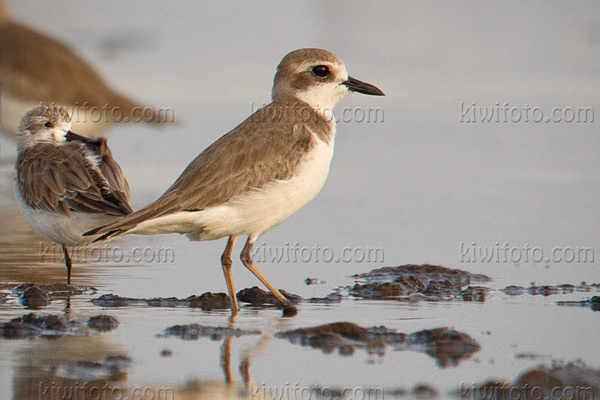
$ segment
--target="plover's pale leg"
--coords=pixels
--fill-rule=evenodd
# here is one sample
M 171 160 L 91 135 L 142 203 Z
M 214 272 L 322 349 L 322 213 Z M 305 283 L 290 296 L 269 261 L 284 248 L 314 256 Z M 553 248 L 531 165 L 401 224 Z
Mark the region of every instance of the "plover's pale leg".
M 67 249 L 64 244 L 61 244 L 62 249 L 64 257 L 65 265 L 67 269 L 67 284 L 70 285 L 70 280 L 72 264 L 72 261 L 67 250 Z
M 249 236 L 243 249 L 240 258 L 245 267 L 257 277 L 271 292 L 282 304 L 285 317 L 286 316 L 292 316 L 298 313 L 295 306 L 279 292 L 259 270 L 255 266 L 252 259 L 252 250 L 256 237 L 254 236 Z
M 237 239 L 237 236 L 233 235 L 229 237 L 226 247 L 221 257 L 222 267 L 230 297 L 232 314 L 237 314 L 238 310 L 238 304 L 234 287 L 232 272 L 232 260 L 231 256 L 233 248 Z

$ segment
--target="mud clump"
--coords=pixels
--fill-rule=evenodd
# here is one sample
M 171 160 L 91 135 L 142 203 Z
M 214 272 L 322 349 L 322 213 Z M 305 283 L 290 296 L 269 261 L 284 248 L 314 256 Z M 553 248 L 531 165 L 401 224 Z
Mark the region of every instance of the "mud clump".
M 437 360 L 440 367 L 454 366 L 458 365 L 459 361 L 470 358 L 471 355 L 479 351 L 481 347 L 476 341 L 467 334 L 448 328 L 439 328 L 431 330 L 425 330 L 414 333 L 408 336 L 408 342 L 413 345 L 423 346 L 426 353 Z
M 370 352 L 384 355 L 386 346 L 391 346 L 397 350 L 413 350 L 422 351 L 436 359 L 441 367 L 456 366 L 461 360 L 468 359 L 471 355 L 480 350 L 480 345 L 467 334 L 447 328 L 441 328 L 416 332 L 409 335 L 387 328 L 383 326 L 379 327 L 364 328 L 350 322 L 339 322 L 310 328 L 304 328 L 277 333 L 276 337 L 288 340 L 293 343 L 320 349 L 328 355 L 337 349 L 340 355 L 345 356 L 354 354 L 356 348 L 363 348 Z
M 33 287 L 37 287 L 47 292 L 52 299 L 64 299 L 70 296 L 96 293 L 97 289 L 93 287 L 83 287 L 73 286 L 61 283 L 24 283 L 16 286 L 13 285 L 10 289 L 19 295 L 29 288 Z
M 217 327 L 205 326 L 197 324 L 192 324 L 188 325 L 177 325 L 167 328 L 163 335 L 158 335 L 158 337 L 177 337 L 184 340 L 197 340 L 200 338 L 205 337 L 215 341 L 233 337 L 239 337 L 245 335 L 254 335 L 262 333 L 260 331 L 254 331 L 242 330 L 238 328 L 235 329 L 226 327 Z
M 180 299 L 175 297 L 165 298 L 129 298 L 111 294 L 106 294 L 92 300 L 93 304 L 103 307 L 121 307 L 138 306 L 161 307 L 172 308 L 179 307 L 200 308 L 206 311 L 217 309 L 226 309 L 230 308 L 230 301 L 228 295 L 224 293 L 214 293 L 206 292 L 199 296 L 193 295 L 184 299 Z
M 395 267 L 384 267 L 362 274 L 352 275 L 356 278 L 367 282 L 363 283 L 357 283 L 348 290 L 351 296 L 369 299 L 385 300 L 394 299 L 404 301 L 435 301 L 456 300 L 484 302 L 491 289 L 479 286 L 466 286 L 473 282 L 486 282 L 490 280 L 487 276 L 474 274 L 460 270 L 426 264 L 427 265 L 406 265 Z
M 19 298 L 20 302 L 25 308 L 34 309 L 38 309 L 46 306 L 50 304 L 51 300 L 50 295 L 43 289 L 37 286 L 30 286 L 24 290 Z
M 577 301 L 557 301 L 556 304 L 560 306 L 573 306 L 586 307 L 590 307 L 592 311 L 600 311 L 600 296 L 593 296 L 593 297 L 587 300 Z
M 239 301 L 255 306 L 271 305 L 279 307 L 283 307 L 281 303 L 272 293 L 264 291 L 264 290 L 255 286 L 253 287 L 240 290 L 236 296 Z M 299 296 L 280 289 L 280 293 L 287 299 L 294 304 L 298 304 L 302 301 L 302 297 Z
M 364 347 L 372 349 L 382 349 L 386 346 L 383 337 L 388 332 L 383 332 L 378 327 L 380 335 L 373 331 L 350 322 L 339 322 L 310 328 L 304 328 L 278 333 L 275 337 L 288 339 L 292 343 L 297 343 L 303 346 L 308 346 L 320 349 L 327 354 L 331 353 L 337 349 L 340 355 L 353 355 L 356 347 Z M 404 340 L 404 334 L 398 334 L 401 336 L 399 340 Z
M 412 390 L 412 394 L 415 398 L 420 399 L 432 399 L 439 398 L 440 394 L 437 389 L 427 384 L 420 383 L 414 386 Z
M 417 278 L 422 282 L 427 284 L 432 281 L 449 281 L 456 286 L 465 286 L 474 282 L 484 283 L 492 280 L 485 275 L 479 274 L 473 274 L 462 270 L 427 264 L 420 265 L 408 264 L 406 265 L 391 267 L 385 267 L 373 270 L 367 273 L 353 275 L 352 277 L 380 282 L 396 280 L 402 277 L 408 278 L 413 277 Z
M 572 363 L 554 362 L 551 366 L 539 366 L 521 373 L 513 383 L 505 382 L 488 382 L 481 385 L 462 388 L 459 392 L 459 398 L 479 399 L 530 398 L 538 398 L 545 399 L 556 398 L 558 394 L 566 394 L 570 393 L 572 398 L 591 399 L 600 399 L 600 371 L 589 368 L 581 362 Z
M 224 293 L 216 293 L 206 292 L 199 296 L 193 295 L 184 299 L 172 298 L 154 298 L 145 301 L 150 307 L 179 307 L 200 308 L 207 311 L 215 309 L 226 309 L 230 308 L 230 303 L 229 296 Z
M 136 304 L 142 304 L 146 302 L 139 299 L 127 298 L 116 295 L 111 294 L 107 294 L 101 296 L 98 298 L 92 300 L 92 304 L 103 307 L 123 307 L 130 306 Z
M 426 286 L 419 278 L 412 276 L 406 277 L 402 276 L 397 278 L 394 282 L 379 282 L 367 283 L 362 285 L 357 283 L 354 287 L 350 289 L 350 294 L 356 297 L 360 297 L 372 299 L 385 299 L 396 298 L 402 296 L 407 296 L 425 290 Z
M 456 300 L 485 302 L 487 295 L 490 291 L 489 288 L 477 286 L 469 286 L 463 289 L 461 286 L 456 286 L 450 280 L 438 281 L 430 281 L 427 285 L 419 279 L 415 277 L 401 277 L 395 282 L 387 282 L 381 283 L 377 282 L 361 284 L 357 283 L 349 291 L 350 295 L 367 299 L 387 300 L 394 299 L 405 301 L 418 301 L 422 300 L 431 301 Z
M 511 296 L 518 296 L 526 293 L 534 296 L 539 295 L 547 297 L 548 296 L 562 294 L 570 294 L 576 292 L 585 292 L 600 291 L 600 283 L 587 284 L 586 282 L 582 282 L 577 286 L 570 284 L 564 284 L 552 286 L 553 285 L 543 285 L 539 286 L 532 282 L 529 287 L 525 288 L 521 286 L 510 285 L 499 291 Z
M 65 334 L 72 323 L 68 322 L 62 317 L 51 315 L 38 317 L 36 314 L 29 314 L 18 318 L 15 318 L 7 322 L 0 324 L 0 337 L 7 339 L 30 339 L 42 336 L 48 337 L 61 336 Z
M 462 290 L 459 294 L 460 298 L 464 301 L 468 301 L 485 302 L 487 296 L 490 290 L 489 288 L 477 286 L 469 286 Z
M 341 294 L 337 293 L 331 293 L 327 295 L 328 296 L 318 298 L 316 297 L 311 298 L 304 300 L 305 302 L 309 303 L 313 303 L 330 304 L 339 303 L 343 300 L 343 296 Z
M 119 323 L 117 319 L 111 316 L 105 315 L 97 315 L 89 318 L 87 322 L 88 327 L 96 330 L 102 332 L 107 332 L 115 329 L 118 327 Z
M 172 351 L 167 349 L 164 349 L 160 351 L 159 355 L 164 358 L 168 358 L 173 356 L 173 352 Z

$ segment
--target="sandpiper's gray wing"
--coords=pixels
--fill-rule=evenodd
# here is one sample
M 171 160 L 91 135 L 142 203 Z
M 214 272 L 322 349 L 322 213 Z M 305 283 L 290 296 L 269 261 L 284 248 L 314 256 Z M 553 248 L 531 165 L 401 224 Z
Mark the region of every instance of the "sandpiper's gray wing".
M 156 201 L 113 224 L 90 231 L 88 234 L 100 234 L 110 232 L 126 231 L 147 220 L 181 211 L 196 211 L 224 204 L 232 198 L 251 190 L 260 190 L 273 180 L 290 180 L 303 156 L 314 144 L 313 133 L 325 140 L 329 138 L 329 124 L 305 104 L 288 105 L 270 104 L 257 112 L 211 145 L 193 160 L 169 189 Z M 302 109 L 305 118 L 301 119 L 286 114 L 299 114 Z
M 100 160 L 97 167 L 89 157 L 90 152 L 83 142 L 72 142 L 58 147 L 53 144 L 41 144 L 33 146 L 21 152 L 17 160 L 17 182 L 20 194 L 25 202 L 33 208 L 64 215 L 70 217 L 72 211 L 96 214 L 103 214 L 119 216 L 126 215 L 133 211 L 128 203 L 129 189 L 120 169 L 114 160 L 107 163 Z

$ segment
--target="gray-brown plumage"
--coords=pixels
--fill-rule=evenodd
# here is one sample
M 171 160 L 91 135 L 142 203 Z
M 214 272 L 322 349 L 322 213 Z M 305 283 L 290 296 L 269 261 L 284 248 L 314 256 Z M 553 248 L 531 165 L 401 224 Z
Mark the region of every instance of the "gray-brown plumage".
M 133 211 L 129 205 L 130 188 L 119 165 L 114 159 L 105 139 L 89 139 L 70 132 L 71 118 L 66 109 L 56 106 L 40 106 L 30 111 L 24 116 L 19 129 L 15 190 L 20 208 L 26 220 L 39 235 L 62 245 L 68 272 L 68 283 L 70 283 L 71 261 L 65 246 L 73 246 L 88 243 L 92 238 L 82 237 L 83 233 L 100 223 L 108 223 Z
M 91 231 L 90 234 L 105 234 L 100 239 L 111 237 L 124 233 L 129 229 L 146 220 L 181 211 L 199 211 L 209 207 L 219 206 L 248 191 L 263 189 L 267 184 L 276 180 L 287 180 L 291 179 L 297 166 L 314 144 L 313 133 L 322 140 L 329 142 L 333 139 L 328 122 L 305 103 L 297 101 L 289 103 L 275 102 L 259 110 L 244 122 L 212 144 L 193 160 L 169 189 L 156 201 L 111 225 Z
M 26 149 L 17 156 L 17 179 L 20 193 L 27 205 L 33 208 L 70 217 L 72 212 L 121 216 L 127 215 L 133 211 L 129 205 L 130 189 L 120 167 L 113 158 L 104 138 L 93 141 L 82 141 L 83 137 L 76 139 L 71 137 L 66 144 L 59 146 L 49 143 L 41 143 Z
M 335 130 L 332 109 L 341 98 L 352 92 L 383 96 L 382 91 L 374 86 L 349 77 L 343 62 L 330 52 L 319 49 L 301 49 L 289 53 L 278 66 L 272 93 L 273 102 L 257 112 L 211 145 L 192 161 L 175 182 L 160 198 L 146 207 L 112 224 L 95 229 L 85 234 L 98 235 L 103 239 L 127 233 L 144 234 L 176 233 L 185 234 L 192 240 L 212 240 L 228 236 L 227 244 L 221 258 L 222 267 L 231 301 L 232 313 L 236 313 L 238 308 L 232 275 L 232 251 L 238 237 L 246 234 L 248 238 L 240 256 L 242 262 L 274 295 L 282 305 L 285 313 L 295 314 L 295 308 L 268 280 L 255 266 L 252 259 L 252 248 L 257 238 L 280 224 L 314 198 L 319 192 L 326 179 L 333 154 Z

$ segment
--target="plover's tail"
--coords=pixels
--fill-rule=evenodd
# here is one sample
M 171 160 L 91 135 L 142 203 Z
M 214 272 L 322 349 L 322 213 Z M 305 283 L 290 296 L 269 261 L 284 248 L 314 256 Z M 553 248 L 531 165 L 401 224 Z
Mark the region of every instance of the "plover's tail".
M 114 223 L 98 227 L 83 234 L 83 236 L 89 236 L 100 235 L 94 242 L 104 240 L 125 234 L 134 229 L 140 224 L 144 222 L 170 213 L 176 211 L 177 207 L 169 204 L 173 194 L 168 194 L 163 196 L 156 201 L 137 211 L 123 217 Z

